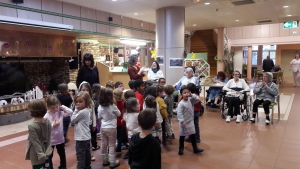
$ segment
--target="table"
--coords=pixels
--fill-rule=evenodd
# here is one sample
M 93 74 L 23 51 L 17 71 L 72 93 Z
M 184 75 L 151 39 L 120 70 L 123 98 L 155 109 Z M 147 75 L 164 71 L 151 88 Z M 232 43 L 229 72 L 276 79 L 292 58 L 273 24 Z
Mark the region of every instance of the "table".
M 201 88 L 203 85 L 204 93 L 204 102 L 206 106 L 206 92 L 205 87 L 215 87 L 222 88 L 226 85 L 224 84 L 225 85 L 221 84 L 217 84 L 214 83 L 210 84 L 200 84 Z

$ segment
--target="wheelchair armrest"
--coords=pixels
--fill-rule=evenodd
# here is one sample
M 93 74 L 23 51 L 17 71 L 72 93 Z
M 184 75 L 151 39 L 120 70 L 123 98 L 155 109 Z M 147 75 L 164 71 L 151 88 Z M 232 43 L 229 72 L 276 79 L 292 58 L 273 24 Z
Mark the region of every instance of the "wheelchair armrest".
M 225 94 L 229 91 L 223 90 L 221 92 L 222 95 L 227 95 Z

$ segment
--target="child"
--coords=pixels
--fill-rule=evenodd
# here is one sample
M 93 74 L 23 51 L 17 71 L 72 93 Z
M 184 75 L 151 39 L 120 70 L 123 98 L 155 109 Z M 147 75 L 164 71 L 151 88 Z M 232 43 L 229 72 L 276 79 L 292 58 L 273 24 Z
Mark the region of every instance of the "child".
M 134 81 L 136 80 L 131 80 L 128 82 L 128 86 L 129 86 L 131 90 L 135 91 Z
M 89 122 L 90 127 L 91 141 L 92 147 L 92 151 L 95 151 L 101 148 L 97 144 L 97 137 L 96 124 L 96 120 L 95 105 L 93 101 L 89 108 L 90 112 L 90 124 Z M 79 87 L 79 91 L 83 91 L 88 93 L 90 95 L 91 101 L 92 99 L 92 91 L 91 86 L 85 81 L 81 83 Z M 95 157 L 93 155 L 91 158 L 92 161 L 95 161 Z
M 74 99 L 75 105 L 75 110 L 71 117 L 71 123 L 75 124 L 74 129 L 74 138 L 76 142 L 76 147 L 77 165 L 77 169 L 91 169 L 91 163 L 90 142 L 91 137 L 90 130 L 90 119 L 91 113 L 90 108 L 93 102 L 89 94 L 86 92 L 80 91 L 82 92 L 77 93 Z
M 32 167 L 34 169 L 38 169 L 42 168 L 46 169 L 50 169 L 49 165 L 48 158 L 51 154 L 53 150 L 51 146 L 51 123 L 48 119 L 44 118 L 43 118 L 47 111 L 47 108 L 45 102 L 41 100 L 34 100 L 29 102 L 28 106 L 28 110 L 30 113 L 31 117 L 33 117 L 33 121 L 28 125 L 28 144 L 26 150 L 26 155 L 25 159 L 31 161 Z
M 133 97 L 131 97 L 125 100 L 126 113 L 124 115 L 123 119 L 126 123 L 126 127 L 128 132 L 128 139 L 130 139 L 132 135 L 137 133 L 141 131 L 141 129 L 139 125 L 138 126 L 138 122 L 137 118 L 140 111 L 140 105 L 138 99 Z M 129 157 L 129 152 L 128 152 L 124 155 L 124 159 L 130 158 Z
M 180 143 L 178 155 L 183 155 L 184 146 L 184 142 L 185 136 L 187 136 L 191 135 L 191 140 L 193 148 L 193 152 L 196 154 L 200 153 L 204 151 L 203 149 L 199 149 L 197 146 L 195 135 L 195 129 L 193 120 L 194 116 L 193 105 L 198 102 L 200 101 L 199 97 L 194 94 L 191 94 L 190 91 L 187 86 L 182 86 L 180 90 L 180 94 L 181 94 L 183 99 L 182 99 L 178 105 L 177 110 L 177 116 L 179 123 L 180 132 L 180 136 L 179 145 Z
M 166 82 L 165 78 L 159 78 L 158 82 L 158 86 L 164 86 Z
M 59 85 L 58 86 L 59 94 L 57 94 L 57 97 L 61 105 L 65 106 L 69 108 L 70 108 L 73 101 L 72 97 L 74 97 L 69 93 L 67 84 L 61 84 Z M 68 130 L 70 123 L 70 116 L 68 116 L 63 118 L 63 132 L 65 140 L 65 144 L 66 143 L 70 140 L 66 138 Z
M 124 94 L 124 98 L 127 99 L 131 97 L 137 98 L 136 97 L 134 90 L 127 90 Z M 126 109 L 125 108 L 125 110 L 126 110 Z
M 106 84 L 106 88 L 108 88 L 112 90 L 114 90 L 115 86 L 114 82 L 109 80 Z
M 167 136 L 167 140 L 171 140 L 176 138 L 175 137 L 172 125 L 173 110 L 174 104 L 174 99 L 172 95 L 174 92 L 174 87 L 170 85 L 167 85 L 165 88 L 165 92 L 166 96 L 165 96 L 164 100 L 167 106 L 168 117 L 165 122 L 166 132 Z
M 123 92 L 124 90 L 124 84 L 122 82 L 118 81 L 115 83 L 115 89 L 120 88 Z
M 138 79 L 139 80 L 135 80 L 134 83 L 136 97 L 139 101 L 140 107 L 140 112 L 143 108 L 144 99 L 143 97 L 145 86 L 144 87 L 144 82 L 142 80 Z
M 100 92 L 101 94 L 99 98 L 98 117 L 101 122 L 102 145 L 102 151 L 101 151 L 103 162 L 103 166 L 107 166 L 110 165 L 110 169 L 111 169 L 115 168 L 120 165 L 120 161 L 116 160 L 115 151 L 115 143 L 117 135 L 117 129 L 116 131 L 117 123 L 117 119 L 121 114 L 116 105 L 113 104 L 113 94 L 112 90 L 106 88 L 102 88 Z M 108 158 L 107 152 L 109 149 L 109 156 Z
M 154 138 L 155 137 L 159 142 L 160 144 L 161 142 L 159 138 L 161 135 L 162 137 L 162 129 L 161 124 L 163 121 L 163 120 L 160 113 L 159 108 L 159 106 L 155 99 L 156 98 L 151 95 L 147 95 L 147 97 L 145 99 L 145 104 L 144 109 L 149 108 L 154 109 L 156 112 L 156 123 L 152 130 L 152 134 Z M 151 88 L 155 88 L 155 89 L 157 88 L 153 87 Z
M 58 155 L 59 155 L 60 159 L 60 164 L 59 169 L 66 169 L 66 161 L 65 146 L 65 142 L 63 132 L 63 118 L 65 117 L 69 117 L 73 112 L 71 109 L 63 105 L 61 106 L 59 101 L 57 97 L 55 96 L 50 96 L 47 100 L 47 104 L 48 110 L 44 118 L 46 118 L 51 122 L 52 126 L 51 139 L 51 143 L 53 150 L 50 156 L 49 157 L 49 163 L 51 168 L 53 168 L 53 165 L 52 160 L 54 148 L 56 147 Z
M 93 96 L 92 97 L 93 100 L 95 105 L 95 107 L 94 105 L 95 109 L 96 115 L 95 113 L 96 119 L 98 119 L 98 115 L 97 111 L 98 107 L 98 100 L 100 96 L 101 85 L 97 83 L 95 84 L 93 84 L 92 89 Z M 101 139 L 100 128 L 100 124 L 98 120 L 96 120 L 96 127 L 97 139 Z
M 129 153 L 130 151 L 130 157 L 128 161 L 129 164 L 131 169 L 139 168 L 148 169 L 161 169 L 161 150 L 159 142 L 151 135 L 152 129 L 156 122 L 156 115 L 154 110 L 152 109 L 144 109 L 138 116 L 138 122 L 142 129 L 142 131 L 136 134 L 135 134 L 131 137 L 130 144 Z
M 121 120 L 122 122 L 124 110 L 124 97 L 122 89 L 118 88 L 117 88 L 113 91 L 114 101 L 117 107 L 121 113 L 121 114 L 117 119 L 117 145 L 116 152 L 117 154 L 121 154 L 122 152 L 121 153 L 122 136 L 122 130 L 123 126 Z
M 162 142 L 163 146 L 166 146 L 166 137 L 165 122 L 168 117 L 167 106 L 162 98 L 161 98 L 164 94 L 164 87 L 162 86 L 157 86 L 157 93 L 156 102 L 157 102 L 159 106 L 159 110 L 161 115 L 163 119 L 162 124 L 161 122 L 162 132 Z

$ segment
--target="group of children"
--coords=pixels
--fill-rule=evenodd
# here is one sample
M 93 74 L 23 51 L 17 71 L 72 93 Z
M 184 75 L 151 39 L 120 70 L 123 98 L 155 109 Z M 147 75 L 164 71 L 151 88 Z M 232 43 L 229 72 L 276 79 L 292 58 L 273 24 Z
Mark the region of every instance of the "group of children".
M 135 80 L 128 83 L 131 89 L 124 92 L 124 86 L 122 82 L 118 82 L 114 83 L 109 81 L 105 88 L 96 83 L 92 87 L 86 82 L 82 82 L 79 87 L 79 92 L 75 95 L 69 92 L 66 84 L 60 84 L 58 88 L 60 93 L 56 96 L 48 96 L 46 103 L 42 100 L 35 100 L 30 102 L 28 106 L 29 111 L 34 120 L 28 127 L 29 132 L 26 159 L 31 160 L 34 169 L 44 168 L 49 169 L 53 168 L 52 158 L 55 146 L 60 159 L 60 164 L 59 169 L 66 169 L 65 141 L 67 141 L 67 131 L 70 121 L 74 126 L 74 138 L 76 143 L 77 169 L 91 169 L 91 161 L 93 161 L 90 150 L 90 144 L 91 142 L 93 151 L 100 149 L 97 143 L 97 132 L 101 133 L 101 154 L 103 162 L 103 166 L 110 166 L 111 169 L 118 167 L 120 163 L 116 158 L 117 155 L 121 155 L 121 145 L 127 145 L 129 142 L 129 148 L 122 158 L 127 159 L 131 169 L 143 168 L 148 169 L 157 169 L 161 168 L 161 151 L 160 144 L 166 146 L 168 141 L 175 139 L 172 123 L 174 100 L 173 96 L 174 90 L 173 86 L 169 85 L 164 86 L 159 83 L 156 87 L 149 85 L 145 86 L 145 83 L 141 80 Z M 177 108 L 177 115 L 180 127 L 179 150 L 178 154 L 182 156 L 184 146 L 185 136 L 190 136 L 189 139 L 193 146 L 193 152 L 197 154 L 204 150 L 198 148 L 196 142 L 200 142 L 199 128 L 198 123 L 193 120 L 198 112 L 197 105 L 201 105 L 199 96 L 194 85 L 189 84 L 188 86 L 182 86 L 180 91 L 182 98 Z M 100 131 L 97 130 L 97 122 L 100 127 Z M 166 80 L 160 78 L 159 82 Z

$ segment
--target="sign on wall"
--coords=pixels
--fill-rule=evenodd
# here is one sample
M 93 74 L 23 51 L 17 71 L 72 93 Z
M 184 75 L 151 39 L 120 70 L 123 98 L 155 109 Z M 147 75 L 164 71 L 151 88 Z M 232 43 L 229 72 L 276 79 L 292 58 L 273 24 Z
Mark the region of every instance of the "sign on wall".
M 287 29 L 291 28 L 295 28 L 299 27 L 299 21 L 288 21 L 283 23 L 283 28 Z

